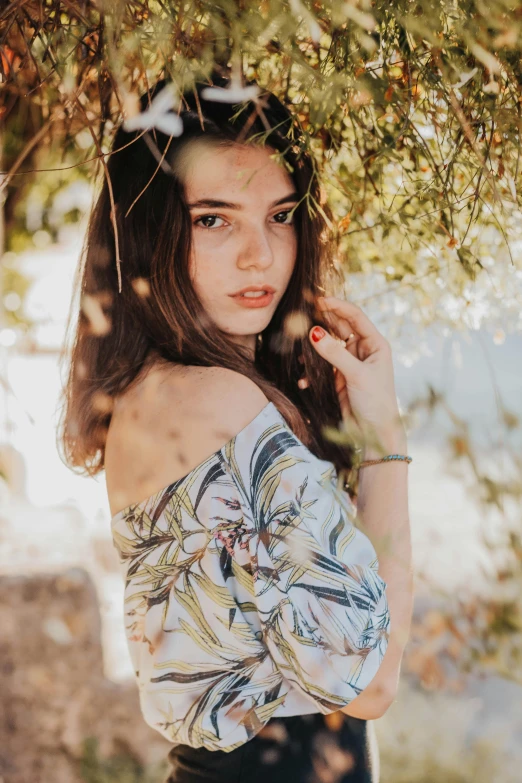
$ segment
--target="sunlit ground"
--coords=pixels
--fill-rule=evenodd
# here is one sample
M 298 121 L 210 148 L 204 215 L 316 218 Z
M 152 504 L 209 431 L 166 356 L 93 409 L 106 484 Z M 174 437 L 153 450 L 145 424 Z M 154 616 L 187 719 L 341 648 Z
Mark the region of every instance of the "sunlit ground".
M 123 630 L 123 582 L 110 536 L 110 517 L 103 474 L 95 480 L 75 475 L 60 462 L 56 447 L 57 402 L 60 386 L 56 351 L 61 344 L 70 298 L 73 273 L 80 250 L 80 235 L 74 230 L 64 233 L 62 244 L 25 254 L 25 270 L 35 280 L 27 300 L 27 312 L 41 323 L 37 330 L 39 345 L 48 352 L 41 355 L 20 355 L 14 347 L 4 351 L 10 393 L 0 390 L 1 411 L 0 436 L 23 454 L 26 472 L 23 490 L 8 497 L 4 487 L 0 517 L 0 562 L 3 573 L 26 573 L 79 565 L 91 571 L 99 591 L 106 675 L 116 681 L 133 676 Z M 429 605 L 437 586 L 450 591 L 488 590 L 486 578 L 492 567 L 490 553 L 480 541 L 481 530 L 500 531 L 505 521 L 498 512 L 485 514 L 472 494 L 473 478 L 465 463 L 451 464 L 446 437 L 452 425 L 441 413 L 431 423 L 421 417 L 417 428 L 409 432 L 409 452 L 413 460 L 409 467 L 410 507 L 417 586 L 417 606 Z M 509 336 L 499 345 L 488 332 L 438 334 L 433 330 L 422 332 L 414 326 L 405 330 L 405 342 L 397 347 L 395 363 L 398 398 L 403 408 L 430 383 L 439 391 L 444 391 L 453 410 L 471 423 L 471 434 L 482 449 L 488 449 L 491 439 L 500 438 L 493 378 L 507 407 L 521 415 L 520 374 L 522 335 Z M 425 718 L 417 722 L 421 733 L 429 726 L 435 742 L 458 742 L 448 715 L 465 734 L 469 723 L 477 733 L 476 715 L 482 715 L 480 725 L 509 713 L 505 710 L 519 692 L 517 686 L 493 678 L 484 684 L 471 685 L 468 693 L 429 707 L 423 697 L 407 692 L 403 698 Z M 410 733 L 412 725 L 399 701 L 387 730 L 390 742 L 401 727 Z M 500 727 L 503 738 L 520 738 L 521 716 L 509 719 L 510 734 Z M 413 339 L 422 350 L 420 360 L 402 362 Z M 431 727 L 434 711 L 444 720 Z M 366 313 L 372 318 L 372 305 L 365 305 Z

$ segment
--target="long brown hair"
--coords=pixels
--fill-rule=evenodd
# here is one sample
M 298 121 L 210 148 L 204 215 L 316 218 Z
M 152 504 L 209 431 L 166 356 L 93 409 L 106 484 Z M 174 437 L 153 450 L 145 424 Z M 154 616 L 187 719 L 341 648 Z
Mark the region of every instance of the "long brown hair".
M 321 458 L 333 461 L 338 470 L 351 466 L 353 451 L 326 439 L 323 427 L 338 427 L 341 417 L 331 365 L 319 356 L 310 345 L 308 331 L 313 323 L 325 324 L 313 302 L 337 276 L 334 260 L 338 245 L 335 233 L 326 223 L 333 217 L 327 203 L 323 203 L 314 159 L 306 149 L 302 131 L 298 121 L 273 93 L 263 92 L 262 117 L 255 102 L 247 101 L 239 106 L 204 99 L 200 92 L 210 85 L 226 87 L 230 79 L 214 70 L 208 82 L 198 82 L 183 94 L 179 114 L 183 124 L 182 136 L 170 136 L 158 130 L 126 132 L 122 123 L 115 134 L 102 185 L 90 217 L 66 333 L 76 326 L 73 341 L 66 340 L 60 362 L 69 360 L 68 377 L 62 393 L 63 405 L 58 437 L 66 465 L 92 476 L 104 468 L 105 442 L 114 399 L 142 377 L 154 360 L 159 363 L 225 367 L 249 376 L 275 404 L 297 437 Z M 200 136 L 220 144 L 263 143 L 278 152 L 295 185 L 300 200 L 294 214 L 297 234 L 297 257 L 290 282 L 268 326 L 258 338 L 254 359 L 214 324 L 208 329 L 209 320 L 192 286 L 189 271 L 192 226 L 181 180 L 170 165 L 184 143 Z M 163 79 L 140 99 L 142 112 L 167 83 Z M 310 382 L 308 388 L 300 390 L 296 381 L 305 373 Z M 116 263 L 116 225 L 121 264 Z

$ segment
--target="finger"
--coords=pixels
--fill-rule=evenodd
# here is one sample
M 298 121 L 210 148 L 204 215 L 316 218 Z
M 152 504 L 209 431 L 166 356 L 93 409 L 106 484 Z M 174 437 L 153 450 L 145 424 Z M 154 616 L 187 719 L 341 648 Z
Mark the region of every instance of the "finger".
M 356 334 L 352 333 L 346 339 L 346 348 L 354 357 L 359 358 L 358 353 L 358 346 L 359 338 Z
M 309 338 L 315 350 L 341 372 L 345 378 L 349 377 L 353 377 L 359 373 L 362 366 L 362 362 L 345 349 L 343 345 L 330 334 L 320 326 L 313 326 L 309 333 Z
M 338 395 L 342 389 L 344 389 L 346 385 L 345 380 L 343 374 L 339 371 L 337 367 L 333 367 L 334 377 L 334 381 L 335 389 Z
M 359 340 L 359 336 L 353 331 L 350 325 L 345 319 L 340 317 L 331 311 L 325 310 L 322 311 L 323 319 L 328 326 L 331 333 L 332 333 L 345 341 L 345 347 L 354 357 L 358 358 L 358 352 L 357 348 Z
M 347 421 L 351 421 L 355 422 L 356 420 L 353 413 L 348 394 L 345 387 L 339 396 L 339 404 L 343 420 Z
M 351 323 L 355 322 L 355 316 L 352 322 L 343 315 L 330 309 L 321 312 L 328 312 L 332 318 L 338 318 L 340 325 L 336 331 L 340 329 L 343 335 L 349 330 L 353 329 L 354 336 L 347 344 L 347 349 L 357 358 L 364 361 L 371 357 L 375 357 L 382 351 L 389 347 L 388 342 L 367 317 L 360 311 L 362 315 L 366 318 L 371 327 L 372 334 L 365 336 L 357 332 L 357 327 L 353 327 Z M 360 310 L 357 306 L 341 300 L 336 300 L 339 302 Z M 329 308 L 333 306 L 325 302 L 323 306 Z M 348 342 L 349 336 L 346 338 Z
M 373 338 L 384 342 L 385 338 L 364 312 L 358 306 L 351 302 L 330 296 L 328 297 L 320 297 L 323 303 L 320 306 L 347 320 L 355 332 L 363 339 Z
M 343 317 L 341 317 L 332 310 L 324 300 L 324 297 L 319 297 L 317 301 L 318 305 L 318 313 L 325 322 L 331 332 L 343 339 L 347 339 L 350 334 L 354 331 L 348 321 Z

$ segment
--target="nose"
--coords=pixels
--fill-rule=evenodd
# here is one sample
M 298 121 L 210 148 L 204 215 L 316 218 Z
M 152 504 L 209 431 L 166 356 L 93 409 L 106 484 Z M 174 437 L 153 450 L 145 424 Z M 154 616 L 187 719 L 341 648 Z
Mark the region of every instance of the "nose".
M 256 267 L 262 269 L 270 267 L 274 260 L 273 250 L 265 226 L 250 226 L 244 229 L 244 236 L 237 258 L 237 264 L 239 268 L 246 269 L 250 267 Z

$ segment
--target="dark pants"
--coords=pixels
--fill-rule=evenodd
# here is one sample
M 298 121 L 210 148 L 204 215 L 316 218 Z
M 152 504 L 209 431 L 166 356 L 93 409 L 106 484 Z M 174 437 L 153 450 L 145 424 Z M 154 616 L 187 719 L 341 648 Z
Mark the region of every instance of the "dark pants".
M 277 718 L 272 718 L 255 737 L 229 753 L 221 750 L 211 751 L 205 748 L 195 748 L 185 745 L 175 745 L 168 755 L 173 770 L 165 783 L 378 783 L 377 763 L 375 758 L 376 748 L 371 744 L 367 722 L 338 712 L 331 715 L 314 714 Z

